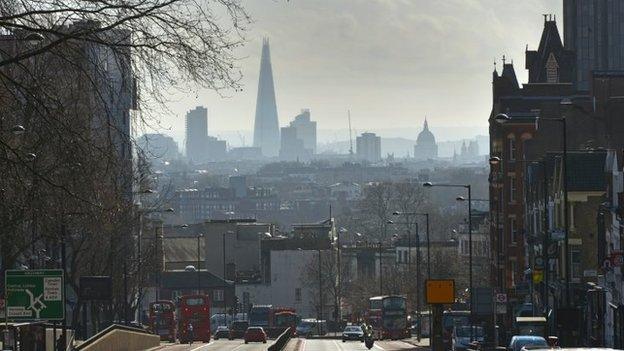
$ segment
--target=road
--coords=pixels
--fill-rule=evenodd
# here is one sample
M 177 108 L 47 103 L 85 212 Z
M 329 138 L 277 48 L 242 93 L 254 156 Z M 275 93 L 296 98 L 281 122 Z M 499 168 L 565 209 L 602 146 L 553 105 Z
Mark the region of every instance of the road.
M 215 341 L 213 340 L 206 344 L 198 342 L 193 343 L 192 345 L 184 344 L 175 344 L 163 343 L 167 347 L 157 350 L 160 351 L 210 351 L 214 350 L 223 351 L 266 351 L 268 347 L 274 341 L 270 340 L 266 343 L 268 344 L 258 343 L 243 344 L 245 343 L 241 340 L 234 340 L 220 339 Z
M 272 342 L 270 339 L 267 344 L 257 343 L 244 344 L 243 340 L 235 340 L 231 341 L 221 339 L 216 341 L 212 341 L 208 344 L 204 344 L 197 342 L 192 345 L 184 344 L 186 345 L 162 343 L 167 346 L 158 351 L 209 351 L 213 350 L 224 351 L 266 351 L 268 347 Z M 301 346 L 298 351 L 369 351 L 362 342 L 353 341 L 344 343 L 339 340 L 315 339 L 302 339 Z M 399 341 L 384 341 L 380 342 L 376 341 L 371 351 L 387 351 L 416 350 L 415 346 Z
M 344 343 L 339 340 L 303 339 L 299 351 L 369 351 L 362 342 L 353 341 Z M 416 347 L 400 341 L 376 341 L 371 351 L 384 351 L 415 350 Z

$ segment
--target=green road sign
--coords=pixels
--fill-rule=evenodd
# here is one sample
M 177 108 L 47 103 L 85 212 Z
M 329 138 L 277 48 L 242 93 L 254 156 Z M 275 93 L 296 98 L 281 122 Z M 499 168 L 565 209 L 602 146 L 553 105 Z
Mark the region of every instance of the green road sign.
M 64 308 L 63 304 L 65 299 L 63 285 L 63 270 L 7 270 L 5 276 L 5 293 L 7 318 L 14 321 L 37 320 L 59 320 L 64 318 Z

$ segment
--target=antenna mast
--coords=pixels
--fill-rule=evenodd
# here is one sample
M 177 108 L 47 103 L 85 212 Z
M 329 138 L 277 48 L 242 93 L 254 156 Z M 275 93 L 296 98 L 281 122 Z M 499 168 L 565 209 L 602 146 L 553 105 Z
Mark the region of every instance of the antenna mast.
M 350 110 L 348 110 L 348 116 L 349 134 L 349 143 L 350 141 L 349 155 L 352 156 L 353 154 L 353 147 L 352 132 L 351 121 Z

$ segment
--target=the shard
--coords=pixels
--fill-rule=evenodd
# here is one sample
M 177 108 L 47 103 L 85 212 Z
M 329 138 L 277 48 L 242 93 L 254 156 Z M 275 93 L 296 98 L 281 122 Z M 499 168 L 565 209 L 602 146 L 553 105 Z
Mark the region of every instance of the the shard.
M 260 148 L 264 156 L 273 157 L 278 155 L 280 146 L 280 137 L 274 85 L 270 57 L 270 52 L 268 39 L 264 39 L 263 41 L 259 80 L 257 98 L 254 131 L 254 136 L 253 145 Z

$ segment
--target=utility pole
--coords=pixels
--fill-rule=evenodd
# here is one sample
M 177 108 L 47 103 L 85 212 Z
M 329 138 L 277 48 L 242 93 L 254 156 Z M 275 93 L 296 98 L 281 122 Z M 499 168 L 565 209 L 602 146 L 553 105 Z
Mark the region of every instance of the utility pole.
M 322 278 L 322 272 L 321 255 L 321 251 L 319 247 L 318 252 L 318 260 L 319 282 L 319 316 L 317 325 L 318 329 L 318 334 L 321 335 L 321 327 L 323 315 L 323 299 Z
M 378 244 L 379 256 L 379 275 L 380 287 L 379 285 L 380 290 L 379 293 L 381 297 L 383 294 L 383 280 L 382 261 L 382 244 L 381 240 Z

